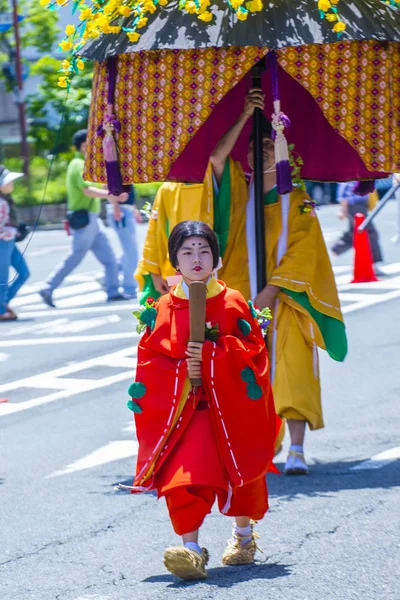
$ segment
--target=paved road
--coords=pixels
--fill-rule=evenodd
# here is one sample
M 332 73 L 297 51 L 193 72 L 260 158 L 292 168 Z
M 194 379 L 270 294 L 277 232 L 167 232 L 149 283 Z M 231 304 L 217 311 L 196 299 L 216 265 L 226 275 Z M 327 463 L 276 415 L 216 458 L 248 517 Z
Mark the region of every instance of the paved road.
M 211 553 L 209 579 L 203 583 L 179 584 L 165 571 L 161 558 L 163 548 L 176 540 L 168 523 L 165 505 L 151 494 L 133 497 L 112 489 L 117 482 L 131 482 L 137 448 L 130 412 L 126 408 L 127 388 L 134 375 L 136 339 L 132 317 L 133 302 L 109 305 L 95 277 L 100 271 L 94 259 L 89 257 L 56 294 L 57 310 L 46 309 L 35 294 L 41 282 L 67 249 L 68 241 L 63 232 L 38 232 L 27 253 L 33 276 L 15 303 L 21 317 L 17 323 L 0 325 L 0 397 L 9 401 L 0 405 L 0 492 L 2 521 L 0 531 L 0 599 L 5 600 L 87 600 L 271 598 L 278 600 L 398 600 L 400 454 L 398 404 L 400 389 L 398 374 L 400 286 L 400 249 L 389 242 L 394 226 L 394 205 L 390 205 L 378 221 L 382 234 L 388 277 L 376 284 L 349 286 L 351 254 L 335 260 L 335 270 L 346 317 L 350 346 L 349 356 L 343 366 L 321 356 L 326 429 L 308 435 L 306 449 L 312 475 L 303 478 L 269 477 L 271 512 L 258 527 L 264 553 L 255 566 L 236 569 L 220 567 L 220 559 L 230 528 L 229 520 L 215 512 L 207 519 L 201 539 Z M 341 229 L 332 206 L 319 212 L 327 243 L 331 243 Z M 284 453 L 276 461 L 282 466 Z M 139 237 L 143 240 L 144 228 L 140 228 Z

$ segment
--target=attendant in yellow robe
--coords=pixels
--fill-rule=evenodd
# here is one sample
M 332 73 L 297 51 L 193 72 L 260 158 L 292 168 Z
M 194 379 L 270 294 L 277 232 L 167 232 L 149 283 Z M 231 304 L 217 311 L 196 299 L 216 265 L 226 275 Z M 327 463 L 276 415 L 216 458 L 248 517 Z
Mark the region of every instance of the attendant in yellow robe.
M 264 96 L 260 90 L 251 90 L 247 96 L 244 109 L 239 118 L 219 142 L 212 154 L 205 182 L 205 194 L 212 186 L 216 195 L 216 204 L 220 200 L 226 207 L 228 195 L 230 200 L 229 213 L 237 215 L 235 228 L 229 230 L 229 236 L 233 237 L 238 251 L 231 259 L 237 271 L 248 269 L 253 301 L 259 308 L 269 306 L 274 312 L 274 321 L 268 341 L 271 358 L 274 395 L 277 413 L 287 420 L 291 439 L 291 444 L 284 472 L 291 474 L 308 472 L 303 451 L 306 423 L 312 431 L 323 427 L 317 347 L 326 349 L 332 358 L 342 361 L 347 353 L 347 341 L 332 268 L 317 217 L 307 194 L 299 188 L 281 198 L 277 192 L 274 148 L 270 123 L 264 118 L 263 145 L 264 169 L 264 205 L 267 263 L 267 286 L 257 294 L 255 278 L 255 265 L 254 230 L 245 226 L 252 216 L 251 195 L 242 168 L 229 157 L 242 130 L 256 107 L 264 109 Z M 248 166 L 254 167 L 253 140 L 249 139 Z
M 251 244 L 251 232 L 246 233 L 246 210 L 249 200 L 249 189 L 241 166 L 229 157 L 237 139 L 256 106 L 263 106 L 263 95 L 252 91 L 246 100 L 245 108 L 239 119 L 221 140 L 213 152 L 203 184 L 189 185 L 178 183 L 168 183 L 161 186 L 156 197 L 141 260 L 136 275 L 144 298 L 169 291 L 166 278 L 176 273 L 169 260 L 167 247 L 169 232 L 181 220 L 201 220 L 209 224 L 218 235 L 223 265 L 217 274 L 229 287 L 239 290 L 245 298 L 252 298 L 260 308 L 268 306 L 276 313 L 268 342 L 271 358 L 274 396 L 278 414 L 288 420 L 291 444 L 285 470 L 288 474 L 309 472 L 304 459 L 303 447 L 306 423 L 312 430 L 324 427 L 322 412 L 317 347 L 324 349 L 336 360 L 343 360 L 347 351 L 346 337 L 332 269 L 318 220 L 311 208 L 307 194 L 298 188 L 283 200 L 287 204 L 287 239 L 285 251 L 278 262 L 278 256 L 282 227 L 282 200 L 277 194 L 273 146 L 270 129 L 264 137 L 264 164 L 265 218 L 268 286 L 259 294 L 250 291 L 251 274 L 254 270 L 255 258 L 248 259 L 248 248 Z M 249 146 L 249 165 L 253 163 L 252 142 Z M 284 432 L 283 427 L 277 443 L 278 448 Z

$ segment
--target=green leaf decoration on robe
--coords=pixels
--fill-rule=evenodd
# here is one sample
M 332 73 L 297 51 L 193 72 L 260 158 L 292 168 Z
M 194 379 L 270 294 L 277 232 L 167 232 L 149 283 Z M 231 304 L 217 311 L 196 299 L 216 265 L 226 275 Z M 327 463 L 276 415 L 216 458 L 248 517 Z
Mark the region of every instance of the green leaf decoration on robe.
M 241 379 L 247 383 L 255 383 L 256 381 L 255 375 L 251 368 L 249 367 L 245 367 L 241 372 Z
M 151 307 L 152 308 L 147 308 L 142 311 L 141 316 L 141 322 L 150 327 L 152 331 L 154 328 L 157 314 L 157 310 L 155 308 Z
M 256 312 L 253 304 L 251 300 L 248 300 L 248 304 L 250 309 L 251 315 L 255 318 L 257 317 L 257 313 Z
M 129 396 L 132 398 L 138 399 L 143 397 L 144 396 L 146 392 L 146 388 L 144 384 L 140 382 L 134 382 L 129 386 L 128 391 Z
M 137 414 L 141 414 L 142 412 L 142 408 L 137 404 L 131 400 L 130 399 L 127 403 L 127 407 L 133 412 Z
M 248 383 L 247 388 L 247 393 L 248 397 L 252 400 L 259 400 L 262 396 L 262 388 L 256 383 Z
M 249 322 L 247 320 L 243 319 L 238 319 L 237 322 L 239 328 L 243 335 L 247 336 L 251 331 L 251 326 Z

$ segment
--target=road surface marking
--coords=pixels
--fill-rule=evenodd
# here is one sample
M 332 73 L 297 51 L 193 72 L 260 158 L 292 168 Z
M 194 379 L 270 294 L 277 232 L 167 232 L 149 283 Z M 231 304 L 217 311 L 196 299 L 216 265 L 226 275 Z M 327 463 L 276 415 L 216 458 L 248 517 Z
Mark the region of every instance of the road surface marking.
M 51 371 L 14 381 L 0 386 L 0 395 L 10 391 L 22 389 L 23 395 L 23 388 L 52 389 L 61 390 L 23 402 L 3 404 L 0 405 L 0 417 L 19 412 L 89 391 L 109 386 L 124 381 L 134 381 L 136 365 L 136 347 L 130 346 L 122 350 L 103 355 L 81 362 L 55 369 Z M 75 373 L 81 372 L 96 366 L 122 367 L 126 371 L 97 380 L 66 377 Z
M 44 323 L 24 325 L 18 326 L 15 322 L 13 329 L 9 331 L 4 332 L 0 331 L 0 337 L 5 335 L 10 336 L 21 335 L 27 333 L 31 335 L 36 332 L 48 332 L 54 328 L 65 324 L 70 321 L 66 318 L 60 318 Z
M 400 446 L 399 446 L 383 452 L 382 452 L 359 464 L 352 467 L 350 470 L 367 470 L 378 469 L 387 466 L 387 465 L 400 459 Z
M 128 358 L 132 361 L 127 368 L 133 368 L 136 364 L 135 358 L 137 354 L 137 347 L 128 346 L 126 348 L 110 353 L 102 355 L 83 361 L 54 369 L 37 375 L 31 376 L 1 385 L 0 386 L 0 393 L 12 391 L 24 387 L 36 387 L 36 382 L 40 382 L 55 378 L 68 376 L 98 366 L 118 366 L 120 358 L 122 361 Z
M 343 266 L 332 266 L 333 271 L 335 275 L 338 274 L 345 272 L 348 272 L 352 270 L 352 266 L 350 265 L 347 265 Z
M 124 432 L 135 432 L 136 430 L 135 423 L 133 419 L 132 420 L 128 422 L 128 423 L 123 429 Z
M 41 249 L 35 250 L 28 250 L 27 254 L 29 258 L 32 258 L 50 254 L 50 253 L 59 252 L 66 252 L 70 250 L 70 244 L 66 244 L 68 245 L 59 245 L 49 246 Z
M 53 393 L 27 401 L 16 403 L 0 404 L 0 417 L 6 416 L 43 405 L 54 401 L 63 399 L 89 391 L 98 389 L 125 381 L 133 380 L 135 376 L 135 371 L 131 370 L 98 380 L 78 380 L 82 384 L 78 386 L 73 385 L 73 387 L 65 390 Z
M 26 346 L 47 345 L 51 345 L 63 343 L 85 343 L 114 340 L 123 339 L 131 339 L 133 343 L 139 336 L 135 331 L 126 333 L 104 334 L 81 336 L 62 337 L 52 338 L 40 338 L 17 340 L 1 340 L 1 346 L 5 348 Z
M 71 321 L 66 318 L 57 319 L 53 321 L 31 325 L 17 327 L 11 331 L 7 332 L 7 336 L 15 336 L 29 333 L 31 338 L 33 334 L 40 334 L 54 335 L 78 333 L 109 324 L 121 322 L 121 318 L 117 315 L 108 315 L 103 317 L 97 317 L 89 319 Z
M 90 282 L 85 282 L 66 286 L 55 290 L 53 295 L 55 302 L 60 299 L 83 294 L 100 289 L 100 285 L 95 281 Z M 34 293 L 19 297 L 19 295 L 12 301 L 12 305 L 14 308 L 31 304 L 44 303 L 38 293 Z
M 10 354 L 4 353 L 0 353 L 0 362 L 5 362 L 10 356 Z
M 103 303 L 107 301 L 107 296 L 104 290 L 98 287 L 97 290 L 87 294 L 79 294 L 59 300 L 55 298 L 56 308 L 67 308 L 99 303 Z M 39 304 L 30 304 L 27 308 L 31 310 L 40 310 L 43 305 L 43 301 Z M 48 306 L 48 310 L 52 311 L 54 309 Z
M 63 469 L 57 471 L 45 477 L 47 479 L 88 469 L 101 465 L 137 456 L 138 448 L 138 442 L 135 440 L 121 440 L 111 442 L 104 446 L 92 452 L 86 456 L 72 463 Z
M 40 310 L 20 310 L 19 315 L 21 319 L 30 318 L 48 317 L 57 315 L 66 316 L 97 313 L 102 312 L 132 311 L 137 309 L 139 306 L 138 302 L 129 301 L 125 302 L 111 303 L 105 306 L 98 306 L 78 308 L 64 309 Z
M 341 302 L 345 302 L 344 301 L 348 302 L 353 301 L 351 302 L 369 301 L 371 298 L 371 294 L 354 293 L 348 292 L 343 292 L 339 291 L 338 295 Z
M 346 314 L 378 304 L 392 300 L 396 298 L 400 297 L 400 290 L 396 290 L 386 294 L 379 295 L 375 294 L 370 296 L 370 299 L 352 304 L 342 307 L 342 313 Z
M 400 277 L 395 277 L 393 278 L 383 279 L 375 282 L 357 283 L 353 284 L 349 283 L 339 286 L 339 291 L 350 290 L 354 291 L 357 290 L 363 290 L 367 289 L 372 291 L 373 290 L 377 290 L 400 289 Z

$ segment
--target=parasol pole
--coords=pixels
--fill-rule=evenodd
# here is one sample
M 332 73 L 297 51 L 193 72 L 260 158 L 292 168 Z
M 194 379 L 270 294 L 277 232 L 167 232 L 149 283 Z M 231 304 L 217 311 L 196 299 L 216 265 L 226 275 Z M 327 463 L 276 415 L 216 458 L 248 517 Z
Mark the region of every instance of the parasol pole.
M 254 109 L 253 122 L 254 166 L 254 197 L 255 219 L 256 262 L 257 293 L 265 287 L 267 282 L 265 230 L 264 221 L 264 191 L 263 168 L 262 111 L 260 108 Z M 252 68 L 252 88 L 257 88 L 262 89 L 262 73 L 266 68 L 265 56 Z

